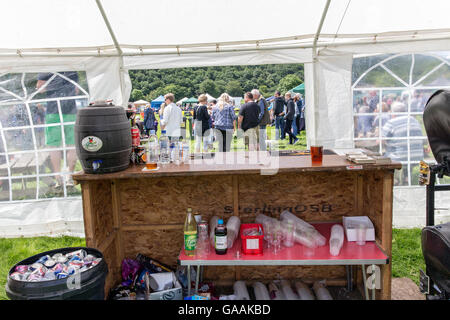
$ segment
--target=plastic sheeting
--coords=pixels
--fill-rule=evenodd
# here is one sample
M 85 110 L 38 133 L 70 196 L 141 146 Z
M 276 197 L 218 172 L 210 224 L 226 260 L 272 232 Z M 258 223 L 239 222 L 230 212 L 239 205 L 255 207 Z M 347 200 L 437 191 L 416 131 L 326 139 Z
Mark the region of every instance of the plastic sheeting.
M 306 102 L 305 113 L 308 142 L 308 147 L 312 143 L 318 143 L 322 145 L 326 148 L 353 148 L 353 124 L 351 83 L 352 55 L 347 54 L 332 56 L 318 56 L 317 63 L 311 64 L 305 64 L 305 83 L 310 84 L 306 86 Z
M 21 236 L 25 237 L 71 235 L 70 236 L 84 237 L 84 228 L 83 219 L 82 202 L 79 197 L 74 199 L 55 199 L 40 201 L 13 203 L 0 203 L 0 238 L 15 237 Z

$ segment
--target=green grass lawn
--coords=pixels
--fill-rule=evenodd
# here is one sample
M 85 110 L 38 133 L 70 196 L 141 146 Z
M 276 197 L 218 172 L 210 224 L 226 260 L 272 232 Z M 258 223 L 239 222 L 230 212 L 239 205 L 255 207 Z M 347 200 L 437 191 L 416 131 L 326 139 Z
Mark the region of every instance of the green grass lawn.
M 84 238 L 64 237 L 53 238 L 47 237 L 38 237 L 36 238 L 26 238 L 0 239 L 0 300 L 7 299 L 5 288 L 6 281 L 9 269 L 15 264 L 22 260 L 38 253 L 64 247 L 86 246 Z M 422 255 L 420 237 L 421 229 L 393 229 L 393 244 L 392 271 L 393 277 L 406 277 L 411 278 L 417 285 L 419 281 L 419 268 L 425 269 L 424 262 Z

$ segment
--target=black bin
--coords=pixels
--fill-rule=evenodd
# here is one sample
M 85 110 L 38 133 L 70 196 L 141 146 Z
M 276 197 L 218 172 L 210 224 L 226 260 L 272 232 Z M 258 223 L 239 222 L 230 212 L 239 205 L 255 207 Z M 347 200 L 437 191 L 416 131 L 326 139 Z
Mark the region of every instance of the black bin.
M 69 247 L 49 251 L 38 254 L 21 261 L 12 267 L 9 272 L 7 282 L 5 288 L 8 298 L 12 300 L 105 300 L 104 292 L 105 280 L 108 273 L 108 268 L 101 252 L 93 248 L 79 247 Z M 41 257 L 47 255 L 51 256 L 57 253 L 66 254 L 81 249 L 85 250 L 89 254 L 93 255 L 98 258 L 102 258 L 99 264 L 85 271 L 80 273 L 80 282 L 79 289 L 70 288 L 67 284 L 68 278 L 33 282 L 13 280 L 10 275 L 14 272 L 16 266 L 21 265 L 29 265 L 35 262 Z
M 76 152 L 85 173 L 107 173 L 121 171 L 127 169 L 130 163 L 130 156 L 132 149 L 131 127 L 124 108 L 110 104 L 94 104 L 78 110 L 74 127 Z

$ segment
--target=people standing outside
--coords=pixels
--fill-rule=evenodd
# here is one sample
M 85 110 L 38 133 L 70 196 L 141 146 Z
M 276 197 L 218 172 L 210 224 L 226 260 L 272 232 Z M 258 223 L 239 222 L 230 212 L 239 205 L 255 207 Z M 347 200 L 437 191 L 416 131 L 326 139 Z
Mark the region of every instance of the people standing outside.
M 285 113 L 284 110 L 284 106 L 285 102 L 279 91 L 277 90 L 274 94 L 275 97 L 273 101 L 272 116 L 275 120 L 276 134 L 276 140 L 283 139 L 285 138 L 285 135 L 284 130 L 285 132 L 284 117 Z
M 164 96 L 165 100 L 165 106 L 163 107 L 162 118 L 160 122 L 162 130 L 166 130 L 166 134 L 171 142 L 174 139 L 179 139 L 181 135 L 182 113 L 181 108 L 174 103 L 175 98 L 172 93 L 169 93 Z
M 205 94 L 201 94 L 198 98 L 199 103 L 195 109 L 194 107 L 194 112 L 193 117 L 194 121 L 195 149 L 196 154 L 200 152 L 201 145 L 203 139 L 203 152 L 207 152 L 208 150 L 209 136 L 205 136 L 205 132 L 210 128 L 210 115 L 208 111 L 207 102 L 207 97 Z
M 299 131 L 299 122 L 301 111 L 301 101 L 299 93 L 297 93 L 296 95 L 295 93 L 293 100 L 295 104 L 295 111 L 293 125 L 292 123 L 293 129 L 293 133 L 296 137 L 298 135 Z
M 217 103 L 216 99 L 212 99 L 208 104 L 208 114 L 210 115 L 209 122 L 209 128 L 211 129 L 208 136 L 208 150 L 213 150 L 214 148 L 214 132 L 212 129 L 214 128 L 214 124 L 212 116 L 213 109 L 215 108 Z
M 295 144 L 298 140 L 291 130 L 292 128 L 292 124 L 294 120 L 295 110 L 296 105 L 293 100 L 290 92 L 286 92 L 285 97 L 286 104 L 287 108 L 287 112 L 285 116 L 284 117 L 286 122 L 285 127 L 285 131 L 289 136 L 289 144 Z
M 258 140 L 259 150 L 264 151 L 266 150 L 266 146 L 265 142 L 267 138 L 266 126 L 271 123 L 270 116 L 268 109 L 268 103 L 264 97 L 260 93 L 258 89 L 253 89 L 251 92 L 253 95 L 255 103 L 257 103 L 260 108 L 259 118 L 259 129 Z
M 144 126 L 145 134 L 148 136 L 151 130 L 155 130 L 156 133 L 156 120 L 155 113 L 154 109 L 150 106 L 149 106 L 145 109 L 144 114 L 143 124 Z
M 47 98 L 53 101 L 47 101 L 45 116 L 45 123 L 50 124 L 64 122 L 75 122 L 77 110 L 75 99 L 62 100 L 61 98 L 78 96 L 79 88 L 73 82 L 78 83 L 79 78 L 77 72 L 60 72 L 54 77 L 54 73 L 39 73 L 37 77 L 36 89 L 40 90 L 45 93 Z M 50 152 L 50 160 L 52 167 L 54 173 L 61 173 L 61 164 L 63 152 L 67 152 L 67 164 L 69 173 L 74 171 L 77 158 L 75 149 L 64 151 L 59 150 Z M 63 148 L 61 126 L 49 126 L 45 128 L 45 144 L 51 148 Z M 70 125 L 64 125 L 64 141 L 66 147 L 74 146 L 74 124 Z M 62 181 L 61 176 L 56 176 L 56 182 L 51 186 L 57 190 L 62 187 Z M 66 179 L 66 186 L 74 186 L 71 176 L 67 174 Z M 61 120 L 57 100 L 58 97 L 60 101 Z
M 219 152 L 229 152 L 234 131 L 236 131 L 236 120 L 237 118 L 235 114 L 234 109 L 230 102 L 231 99 L 227 93 L 224 93 L 219 97 L 217 105 L 213 108 L 212 119 L 213 117 L 214 128 L 218 130 L 216 130 L 216 134 L 220 134 L 221 136 L 219 147 Z
M 254 102 L 254 98 L 251 92 L 247 92 L 244 96 L 244 105 L 242 105 L 239 111 L 238 122 L 238 128 L 244 130 L 244 144 L 248 146 L 249 151 L 258 151 L 258 136 L 260 107 Z
M 299 94 L 300 96 L 301 107 L 301 111 L 299 121 L 299 126 L 298 128 L 299 132 L 306 130 L 305 112 L 305 102 L 301 94 Z

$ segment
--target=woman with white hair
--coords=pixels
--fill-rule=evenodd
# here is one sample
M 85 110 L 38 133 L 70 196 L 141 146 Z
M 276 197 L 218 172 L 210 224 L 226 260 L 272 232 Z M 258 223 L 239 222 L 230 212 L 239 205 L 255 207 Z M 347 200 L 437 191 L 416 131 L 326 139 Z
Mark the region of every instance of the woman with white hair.
M 227 93 L 223 93 L 219 98 L 215 108 L 214 108 L 212 112 L 212 116 L 216 130 L 216 134 L 222 136 L 217 138 L 222 142 L 219 146 L 219 151 L 224 152 L 229 152 L 230 150 L 231 142 L 233 134 L 236 129 L 236 116 L 230 102 L 231 101 L 230 97 Z

